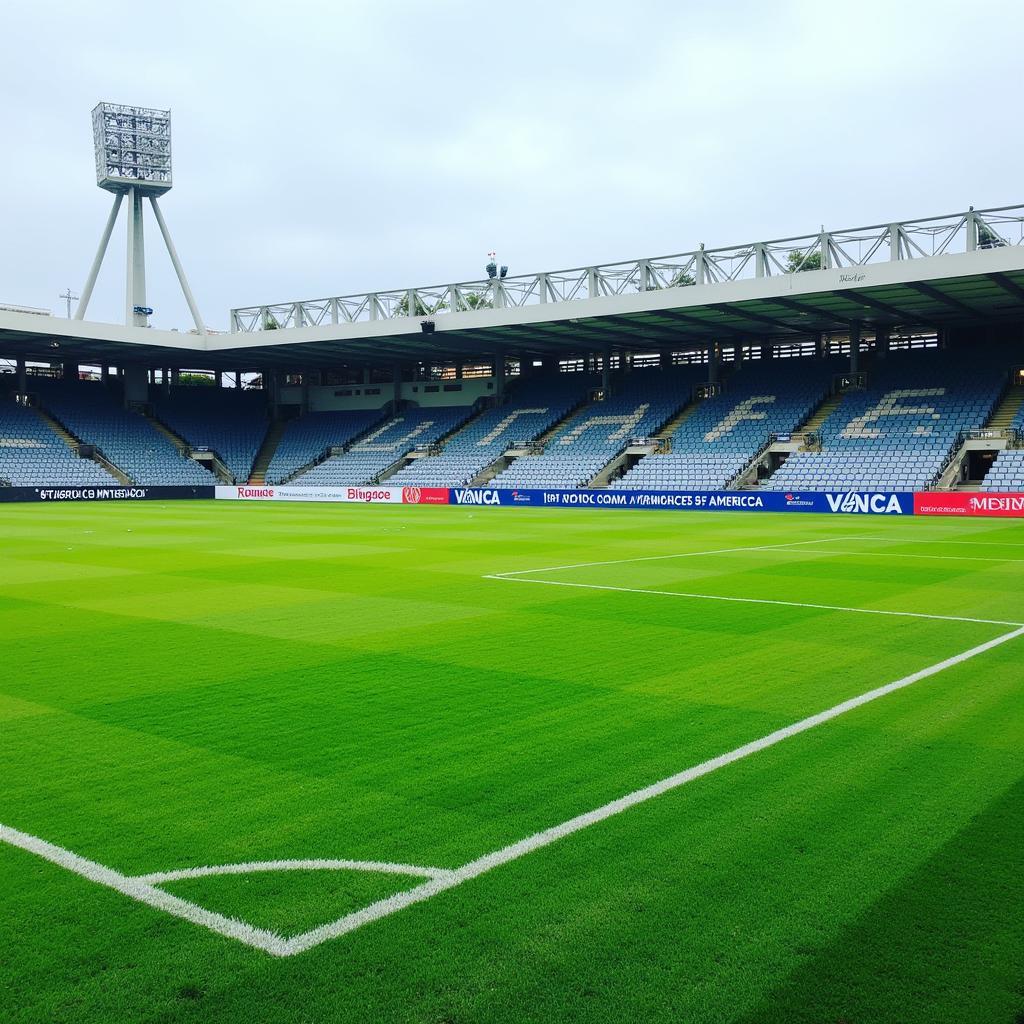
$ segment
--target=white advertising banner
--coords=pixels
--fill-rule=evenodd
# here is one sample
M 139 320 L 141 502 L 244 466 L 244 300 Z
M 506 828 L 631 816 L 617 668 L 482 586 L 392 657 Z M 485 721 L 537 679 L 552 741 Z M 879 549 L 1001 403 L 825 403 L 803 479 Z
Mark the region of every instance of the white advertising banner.
M 402 487 L 377 486 L 313 487 L 269 485 L 242 485 L 238 486 L 217 486 L 215 492 L 216 499 L 255 501 L 298 501 L 376 503 L 403 503 L 403 491 Z

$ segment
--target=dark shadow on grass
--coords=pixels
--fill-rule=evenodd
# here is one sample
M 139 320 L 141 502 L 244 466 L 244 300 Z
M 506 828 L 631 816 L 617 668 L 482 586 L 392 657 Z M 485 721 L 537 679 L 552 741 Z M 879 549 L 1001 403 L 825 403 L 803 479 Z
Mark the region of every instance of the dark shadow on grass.
M 1024 779 L 975 819 L 910 877 L 880 899 L 870 910 L 848 926 L 830 947 L 819 952 L 736 1024 L 1016 1024 L 1024 1023 Z

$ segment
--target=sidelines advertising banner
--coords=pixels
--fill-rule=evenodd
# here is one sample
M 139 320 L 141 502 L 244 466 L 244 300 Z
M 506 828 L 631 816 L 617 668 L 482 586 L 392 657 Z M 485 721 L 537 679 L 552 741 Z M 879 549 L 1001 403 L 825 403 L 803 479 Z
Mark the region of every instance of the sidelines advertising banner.
M 914 495 L 914 510 L 917 515 L 1024 517 L 1024 492 L 997 493 L 993 492 L 920 492 Z
M 450 493 L 448 488 L 374 486 L 314 487 L 263 485 L 244 485 L 240 486 L 218 486 L 215 490 L 215 498 L 231 500 L 282 501 L 343 502 L 381 504 L 448 504 Z
M 803 512 L 833 514 L 886 515 L 1024 516 L 1024 493 L 841 491 L 813 492 L 736 491 L 688 491 L 562 490 L 478 488 L 442 488 L 378 486 L 322 487 L 255 485 L 216 487 L 216 498 L 232 500 L 339 502 L 373 504 L 448 504 L 464 506 L 500 506 L 663 509 L 689 511 Z M 136 488 L 153 492 L 188 490 L 179 488 Z M 110 488 L 110 495 L 126 489 Z
M 214 486 L 161 486 L 118 485 L 109 487 L 0 487 L 0 501 L 21 502 L 55 501 L 60 502 L 73 501 L 148 500 L 206 499 L 214 498 Z
M 685 491 L 558 490 L 463 488 L 451 490 L 450 504 L 459 505 L 522 505 L 538 507 L 579 507 L 667 509 L 698 511 L 736 511 L 799 512 L 910 515 L 914 513 L 914 495 L 909 492 L 811 492 L 727 491 L 707 492 Z

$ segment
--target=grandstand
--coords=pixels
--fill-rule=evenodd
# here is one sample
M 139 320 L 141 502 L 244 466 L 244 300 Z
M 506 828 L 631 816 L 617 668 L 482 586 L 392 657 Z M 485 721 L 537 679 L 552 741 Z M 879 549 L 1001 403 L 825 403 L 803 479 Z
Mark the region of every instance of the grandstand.
M 63 485 L 97 481 L 194 487 L 221 481 L 318 486 L 390 482 L 396 485 L 635 490 L 1017 488 L 1024 423 L 1020 402 L 1000 405 L 1010 374 L 1024 363 L 1024 207 L 987 210 L 545 274 L 233 310 L 231 335 L 184 335 L 128 325 L 106 338 L 102 326 L 0 309 L 0 369 L 8 373 L 0 440 L 12 486 Z M 963 470 L 966 440 L 982 430 L 992 454 Z M 404 313 L 409 303 L 437 313 L 423 322 Z M 487 305 L 469 309 L 462 297 L 470 291 L 487 296 Z M 189 384 L 178 382 L 184 366 L 203 367 Z
M 329 457 L 333 448 L 345 449 L 357 437 L 382 420 L 383 414 L 380 410 L 366 411 L 313 412 L 286 422 L 282 435 L 270 460 L 266 480 L 271 483 L 281 483 Z
M 383 481 L 403 485 L 456 487 L 484 480 L 503 488 L 609 487 L 614 490 L 705 490 L 758 486 L 772 490 L 927 489 L 936 486 L 966 435 L 986 428 L 1005 388 L 1014 356 L 1012 348 L 991 345 L 940 350 L 934 340 L 930 349 L 863 354 L 855 376 L 841 357 L 824 355 L 721 365 L 709 386 L 707 363 L 594 373 L 567 368 L 510 379 L 505 401 L 483 398 L 459 405 L 392 408 L 313 410 L 275 422 L 263 392 L 203 386 L 150 387 L 149 416 L 123 407 L 118 385 L 32 378 L 30 409 L 7 394 L 0 435 L 11 485 L 69 485 L 118 479 L 131 483 L 197 486 L 215 481 L 199 460 L 206 451 L 216 456 L 229 481 L 252 480 L 257 453 L 266 451 L 265 481 L 305 486 L 352 485 Z M 1021 484 L 1017 451 L 1024 433 L 1024 410 L 1005 428 L 1006 445 L 983 484 L 984 489 L 1014 490 Z M 94 447 L 100 464 L 76 457 L 79 443 Z
M 570 488 L 587 485 L 598 473 L 633 441 L 651 437 L 689 401 L 695 380 L 693 372 L 647 370 L 634 372 L 622 378 L 620 390 L 587 406 L 574 416 L 553 436 L 541 455 L 518 458 L 492 480 L 493 486 L 509 488 Z
M 892 356 L 878 363 L 867 387 L 851 389 L 820 429 L 821 451 L 793 453 L 766 484 L 773 489 L 845 490 L 856 489 L 923 490 L 934 484 L 958 446 L 963 432 L 982 428 L 988 420 L 1005 385 L 1007 370 L 991 362 L 986 353 L 914 353 Z
M 391 417 L 337 455 L 332 454 L 323 461 L 302 472 L 294 479 L 304 485 L 319 486 L 357 485 L 374 482 L 416 447 L 433 444 L 455 429 L 473 413 L 469 406 L 409 409 Z
M 169 392 L 159 393 L 152 404 L 155 418 L 187 443 L 190 447 L 208 450 L 216 454 L 229 471 L 233 481 L 243 482 L 248 479 L 257 453 L 268 430 L 268 410 L 266 401 L 260 393 L 205 386 L 179 386 L 171 386 Z
M 82 442 L 94 446 L 133 483 L 155 485 L 202 485 L 212 483 L 212 476 L 197 463 L 186 457 L 141 414 L 124 409 L 119 403 L 117 395 L 102 383 L 62 382 L 41 383 L 38 388 L 39 405 L 73 436 Z M 42 479 L 41 483 L 64 483 L 64 480 L 52 481 Z
M 619 489 L 688 490 L 712 490 L 724 488 L 766 444 L 773 433 L 794 431 L 826 396 L 837 368 L 833 360 L 796 360 L 741 368 L 728 380 L 724 390 L 699 404 L 672 435 L 670 453 L 647 455 L 611 486 Z
M 61 484 L 73 487 L 110 485 L 117 482 L 115 477 L 92 460 L 80 458 L 40 417 L 36 411 L 16 403 L 8 396 L 6 401 L 0 401 L 0 486 L 30 486 L 43 483 Z
M 450 439 L 436 456 L 417 459 L 399 470 L 388 481 L 395 484 L 427 486 L 459 486 L 470 483 L 483 471 L 502 459 L 508 450 L 518 444 L 533 442 L 584 400 L 589 381 L 580 374 L 565 374 L 555 378 L 524 382 L 516 388 L 510 400 L 485 412 Z

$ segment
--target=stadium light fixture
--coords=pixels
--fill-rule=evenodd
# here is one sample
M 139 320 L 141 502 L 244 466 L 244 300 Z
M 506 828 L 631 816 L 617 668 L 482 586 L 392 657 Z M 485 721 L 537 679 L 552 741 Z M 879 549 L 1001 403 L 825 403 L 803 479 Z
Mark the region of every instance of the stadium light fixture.
M 100 240 L 100 244 L 75 314 L 77 321 L 84 318 L 123 200 L 129 198 L 125 325 L 146 327 L 153 310 L 146 304 L 143 200 L 148 199 L 199 335 L 207 333 L 157 200 L 172 187 L 171 132 L 170 111 L 103 102 L 97 105 L 92 112 L 97 185 L 116 196 Z

